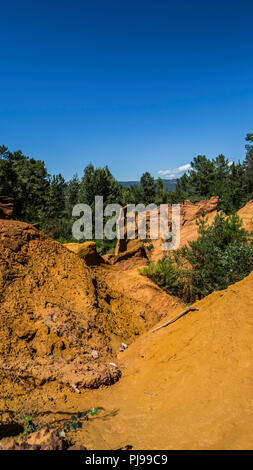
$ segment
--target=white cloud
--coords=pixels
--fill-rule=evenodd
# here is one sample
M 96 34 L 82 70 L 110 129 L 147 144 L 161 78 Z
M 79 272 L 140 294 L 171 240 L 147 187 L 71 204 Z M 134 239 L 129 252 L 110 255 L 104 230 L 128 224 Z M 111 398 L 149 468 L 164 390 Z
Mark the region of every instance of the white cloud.
M 188 164 L 183 165 L 173 169 L 161 170 L 158 171 L 158 175 L 163 178 L 166 179 L 173 179 L 181 177 L 182 175 L 190 170 L 191 166 L 192 165 L 188 163 Z

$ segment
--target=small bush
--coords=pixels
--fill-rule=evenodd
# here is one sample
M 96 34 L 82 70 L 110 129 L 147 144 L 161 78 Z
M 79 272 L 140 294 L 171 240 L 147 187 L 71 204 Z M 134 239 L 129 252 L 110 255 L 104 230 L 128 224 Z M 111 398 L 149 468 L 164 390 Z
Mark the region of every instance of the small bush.
M 23 435 L 30 434 L 39 430 L 40 429 L 40 425 L 37 425 L 35 424 L 30 416 L 24 416 L 24 430 L 22 434 Z
M 178 265 L 181 266 L 181 278 L 184 278 L 186 300 L 193 301 L 197 298 L 201 298 L 215 291 L 223 289 L 247 276 L 253 268 L 253 255 L 252 236 L 242 228 L 242 223 L 237 215 L 232 215 L 228 217 L 221 213 L 215 217 L 213 224 L 209 226 L 206 219 L 203 218 L 197 221 L 199 235 L 197 240 L 189 243 L 189 246 L 183 248 L 175 253 L 175 259 Z
M 64 427 L 65 431 L 71 431 L 76 430 L 82 428 L 83 425 L 82 420 L 88 421 L 89 417 L 89 413 L 91 416 L 95 416 L 98 412 L 98 408 L 93 408 L 83 412 L 79 412 L 75 415 L 72 416 L 69 421 L 64 423 Z
M 117 244 L 117 239 L 109 240 L 105 238 L 101 240 L 100 239 L 96 240 L 95 241 L 96 243 L 96 247 L 98 254 L 102 255 L 101 256 L 105 254 L 113 254 L 115 250 L 116 242 Z
M 180 275 L 177 266 L 173 263 L 172 259 L 168 257 L 165 260 L 159 261 L 155 264 L 151 263 L 138 271 L 142 274 L 146 276 L 169 293 L 176 295 L 178 295 L 180 288 L 181 290 Z
M 173 257 L 168 258 L 154 265 L 152 264 L 142 269 L 142 273 L 150 278 L 158 285 L 169 293 L 177 295 L 187 302 L 191 302 L 204 297 L 214 291 L 224 289 L 248 275 L 253 269 L 253 250 L 252 235 L 242 228 L 242 223 L 237 215 L 232 215 L 228 217 L 221 213 L 215 217 L 214 222 L 209 227 L 207 219 L 201 218 L 197 221 L 198 229 L 198 236 L 197 240 L 192 242 L 173 253 Z

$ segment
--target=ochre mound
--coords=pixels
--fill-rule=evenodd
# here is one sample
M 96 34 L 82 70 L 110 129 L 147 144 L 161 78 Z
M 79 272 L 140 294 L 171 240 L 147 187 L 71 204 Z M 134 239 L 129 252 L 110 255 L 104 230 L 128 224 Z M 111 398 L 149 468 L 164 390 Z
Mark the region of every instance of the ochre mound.
M 25 223 L 13 221 L 0 221 L 0 357 L 2 373 L 5 379 L 21 381 L 25 384 L 41 385 L 51 381 L 79 389 L 86 387 L 97 387 L 102 384 L 110 384 L 119 378 L 120 374 L 119 370 L 110 364 L 122 341 L 127 341 L 129 345 L 138 335 L 152 326 L 173 306 L 172 298 L 158 289 L 157 304 L 160 295 L 163 303 L 167 299 L 166 310 L 161 312 L 139 298 L 135 299 L 125 291 L 115 289 L 115 281 L 106 280 L 106 273 L 116 269 L 110 266 L 98 267 L 98 273 L 88 267 L 85 261 L 59 243 L 55 242 L 33 227 Z M 178 304 L 175 300 L 174 307 Z
M 107 415 L 117 408 L 118 412 L 105 425 L 103 421 L 88 425 L 87 433 L 89 449 L 115 449 L 129 445 L 136 449 L 253 449 L 253 358 L 252 354 L 253 336 L 253 272 L 248 277 L 224 291 L 214 293 L 196 304 L 200 310 L 188 313 L 169 326 L 154 333 L 150 332 L 146 333 L 121 354 L 120 366 L 124 372 L 120 382 L 104 392 L 93 392 L 89 400 L 105 408 Z
M 8 374 L 16 374 L 37 384 L 52 380 L 82 387 L 97 386 L 101 383 L 110 383 L 117 378 L 117 372 L 108 366 L 99 365 L 92 360 L 91 352 L 95 344 L 101 351 L 101 355 L 109 359 L 105 337 L 98 329 L 95 323 L 97 299 L 89 269 L 81 259 L 28 224 L 14 221 L 1 221 L 0 226 L 0 344 L 1 367 Z

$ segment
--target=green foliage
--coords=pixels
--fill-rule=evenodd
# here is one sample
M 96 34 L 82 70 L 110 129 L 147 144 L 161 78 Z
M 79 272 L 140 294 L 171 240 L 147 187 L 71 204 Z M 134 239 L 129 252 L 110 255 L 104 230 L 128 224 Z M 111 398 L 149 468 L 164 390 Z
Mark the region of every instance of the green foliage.
M 89 413 L 91 416 L 95 416 L 98 412 L 98 408 L 93 408 L 83 412 L 79 412 L 71 417 L 69 421 L 64 423 L 64 428 L 66 431 L 70 431 L 75 430 L 82 428 L 83 424 L 83 421 L 88 421 L 89 417 Z
M 167 292 L 171 294 L 178 295 L 181 288 L 180 280 L 180 276 L 178 268 L 173 262 L 173 260 L 169 257 L 164 260 L 159 260 L 156 264 L 152 263 L 149 264 L 143 268 L 139 269 L 139 272 L 143 275 L 147 276 L 149 278 L 159 286 L 163 288 Z
M 244 139 L 248 142 L 245 146 L 247 152 L 246 153 L 246 157 L 244 163 L 246 175 L 246 179 L 247 189 L 252 198 L 253 190 L 253 133 L 251 133 L 246 135 L 246 139 Z
M 193 185 L 197 193 L 201 194 L 204 198 L 209 196 L 212 186 L 215 180 L 215 170 L 214 161 L 207 159 L 205 155 L 200 155 L 195 157 L 191 163 L 192 170 L 190 172 L 190 178 Z
M 67 184 L 65 192 L 65 213 L 67 218 L 71 219 L 73 207 L 78 203 L 78 199 L 80 184 L 80 182 L 77 174 L 76 173 L 73 177 Z
M 189 301 L 206 296 L 216 290 L 224 289 L 248 275 L 253 268 L 253 248 L 251 236 L 242 227 L 242 223 L 237 215 L 232 215 L 228 217 L 221 213 L 216 216 L 212 225 L 208 226 L 207 219 L 203 218 L 198 221 L 198 231 L 199 235 L 197 240 L 189 243 L 189 245 L 176 252 L 175 256 L 178 266 L 184 267 L 181 272 L 181 277 L 185 286 L 184 294 Z
M 41 210 L 42 214 L 41 219 L 42 222 L 41 227 L 45 232 L 53 238 L 56 238 L 60 236 L 66 236 L 66 232 L 64 230 L 64 223 L 66 223 L 65 210 L 65 192 L 67 185 L 64 179 L 61 174 L 55 175 L 49 178 L 49 187 L 46 196 L 45 204 Z
M 23 155 L 21 151 L 10 152 L 5 146 L 0 146 L 0 194 L 13 197 L 15 201 L 15 216 L 20 220 L 24 220 L 32 222 L 40 217 L 41 209 L 45 206 L 46 196 L 49 186 L 49 176 L 43 162 Z
M 30 434 L 39 430 L 40 429 L 40 425 L 35 425 L 30 416 L 26 416 L 25 414 L 24 419 L 24 430 L 22 434 L 23 435 L 25 435 Z
M 68 240 L 62 236 L 60 236 L 60 237 L 56 239 L 56 241 L 62 244 L 70 243 L 69 242 L 69 240 Z
M 112 175 L 109 170 L 107 166 L 104 168 L 96 168 L 90 163 L 84 170 L 84 175 L 80 183 L 79 190 L 78 199 L 80 203 L 88 204 L 90 206 L 94 208 L 95 196 L 103 196 L 104 200 L 104 205 L 111 203 L 121 203 L 122 197 L 122 188 Z
M 141 201 L 138 201 L 143 203 L 146 205 L 152 203 L 154 203 L 155 193 L 155 181 L 154 179 L 149 172 L 145 172 L 141 177 L 140 181 Z
M 142 202 L 142 191 L 140 186 L 134 185 L 129 186 L 131 187 L 123 188 L 122 194 L 123 202 L 123 204 L 124 206 L 128 204 L 137 204 Z
M 101 255 L 107 254 L 114 253 L 115 248 L 117 241 L 116 239 L 112 240 L 104 239 L 101 240 L 99 239 L 97 240 L 96 241 L 95 239 L 97 252 Z
M 230 214 L 242 207 L 253 195 L 253 134 L 249 132 L 246 136 L 246 156 L 243 163 L 230 163 L 223 155 L 219 155 L 214 159 L 209 159 L 204 155 L 199 155 L 192 160 L 190 172 L 178 179 L 176 189 L 170 194 L 160 178 L 154 180 L 153 176 L 148 172 L 143 173 L 140 180 L 140 185 L 133 185 L 129 188 L 121 186 L 112 175 L 107 166 L 103 168 L 95 168 L 91 163 L 85 167 L 83 176 L 80 182 L 76 174 L 67 183 L 61 175 L 49 175 L 43 161 L 26 156 L 19 150 L 12 152 L 4 145 L 0 146 L 0 194 L 15 198 L 15 218 L 31 223 L 39 223 L 39 228 L 55 239 L 63 239 L 68 242 L 75 241 L 72 237 L 72 226 L 75 219 L 72 215 L 72 208 L 78 203 L 84 203 L 91 206 L 94 214 L 95 195 L 101 195 L 104 199 L 104 206 L 110 203 L 118 203 L 122 205 L 142 203 L 146 205 L 150 203 L 162 204 L 167 203 L 177 203 L 189 199 L 193 202 L 219 195 L 219 204 L 218 209 Z M 106 241 L 100 245 L 99 249 L 103 254 L 113 249 L 113 244 Z
M 247 134 L 246 139 L 246 157 L 243 163 L 231 163 L 221 154 L 214 159 L 209 159 L 204 155 L 199 155 L 192 160 L 191 165 L 191 169 L 188 174 L 184 174 L 177 182 L 176 188 L 169 196 L 171 202 L 175 203 L 182 202 L 187 199 L 196 202 L 202 199 L 207 199 L 213 196 L 219 196 L 218 209 L 230 214 L 242 207 L 249 199 L 253 197 L 253 134 Z
M 153 243 L 150 243 L 148 239 L 148 244 L 145 245 L 145 247 L 148 251 L 152 251 L 154 248 L 154 247 Z
M 187 302 L 191 302 L 204 297 L 214 291 L 224 289 L 248 275 L 253 269 L 253 250 L 252 235 L 245 231 L 242 227 L 242 223 L 237 215 L 232 215 L 227 217 L 220 212 L 216 217 L 212 225 L 209 226 L 206 218 L 201 218 L 197 221 L 198 229 L 198 236 L 197 240 L 189 243 L 189 246 L 185 246 L 174 253 L 173 256 L 166 259 L 155 264 L 151 264 L 141 270 L 142 273 L 150 278 L 167 292 L 172 294 L 177 295 Z
M 164 204 L 168 202 L 168 191 L 164 186 L 162 179 L 159 177 L 155 182 L 155 194 L 154 201 L 156 205 Z
M 95 223 L 94 219 L 95 209 L 95 196 L 103 196 L 103 207 L 105 208 L 108 204 L 113 203 L 117 203 L 122 204 L 123 198 L 123 189 L 119 183 L 115 179 L 110 172 L 107 166 L 103 168 L 96 168 L 95 170 L 94 165 L 90 164 L 84 168 L 84 174 L 79 186 L 78 198 L 78 202 L 80 203 L 89 205 L 91 207 L 93 215 L 93 234 Z M 104 218 L 104 224 L 108 218 Z M 108 247 L 111 248 L 111 242 Z

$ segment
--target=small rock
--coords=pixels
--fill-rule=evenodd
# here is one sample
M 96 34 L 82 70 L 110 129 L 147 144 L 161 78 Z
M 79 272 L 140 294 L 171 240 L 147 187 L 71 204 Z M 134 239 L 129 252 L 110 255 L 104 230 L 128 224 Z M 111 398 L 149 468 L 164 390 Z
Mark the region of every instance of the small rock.
M 71 387 L 73 391 L 74 391 L 80 394 L 81 393 L 77 386 L 76 385 L 72 385 Z
M 111 362 L 108 364 L 110 365 L 117 368 L 118 367 L 115 363 Z
M 99 355 L 99 352 L 96 350 L 92 350 L 91 355 L 94 359 L 98 359 Z
M 127 349 L 128 347 L 129 346 L 125 343 L 122 343 L 122 345 L 123 349 Z

